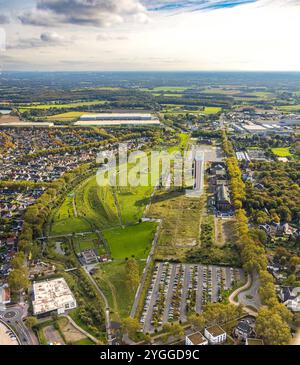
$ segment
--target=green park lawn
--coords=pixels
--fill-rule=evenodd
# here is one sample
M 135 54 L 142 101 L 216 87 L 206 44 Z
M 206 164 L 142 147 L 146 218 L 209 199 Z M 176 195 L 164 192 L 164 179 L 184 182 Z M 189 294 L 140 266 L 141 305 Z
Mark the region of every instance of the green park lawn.
M 272 150 L 273 154 L 277 155 L 275 156 L 283 157 L 287 157 L 292 156 L 291 151 L 290 153 L 290 148 L 288 147 L 284 148 L 273 148 Z
M 150 222 L 146 222 L 123 228 L 110 229 L 103 231 L 104 236 L 107 241 L 109 245 L 111 250 L 111 254 L 114 259 L 122 259 L 129 258 L 133 256 L 139 259 L 146 259 L 148 255 L 151 248 L 156 229 L 156 223 Z
M 54 222 L 51 229 L 51 235 L 64 235 L 74 233 L 87 232 L 91 230 L 91 228 L 89 224 L 84 220 L 80 218 L 79 218 L 71 217 L 73 218 L 63 219 L 65 220 L 54 221 Z
M 97 252 L 101 254 L 105 253 L 104 249 L 97 234 L 96 233 L 93 233 L 82 236 L 77 236 L 73 238 L 73 241 L 75 252 L 78 253 L 82 251 L 90 249 L 94 249 L 98 251 Z
M 133 288 L 126 285 L 126 263 L 123 259 L 122 261 L 115 261 L 99 265 L 98 269 L 94 277 L 97 282 L 103 291 L 109 303 L 109 305 L 112 310 L 111 316 L 113 320 L 119 321 L 122 318 L 128 317 L 134 300 L 137 288 L 135 287 Z M 141 276 L 145 265 L 145 261 L 139 261 L 140 274 Z

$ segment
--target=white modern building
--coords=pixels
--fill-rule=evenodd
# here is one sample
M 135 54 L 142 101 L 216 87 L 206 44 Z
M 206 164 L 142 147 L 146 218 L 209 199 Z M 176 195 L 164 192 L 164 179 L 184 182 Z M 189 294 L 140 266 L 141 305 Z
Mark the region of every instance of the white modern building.
M 193 161 L 192 165 L 193 185 L 193 189 L 187 190 L 186 191 L 186 195 L 189 197 L 200 197 L 204 190 L 204 183 L 205 163 L 204 152 L 202 151 L 198 151 L 196 146 L 194 148 L 192 157 Z
M 64 278 L 55 279 L 39 282 L 35 282 L 33 285 L 34 298 L 33 303 L 33 311 L 34 315 L 39 315 L 52 312 L 57 312 L 57 314 L 62 314 L 77 307 L 76 301 L 69 287 Z
M 220 326 L 216 325 L 206 328 L 204 334 L 207 339 L 208 339 L 209 343 L 213 345 L 216 344 L 220 344 L 225 342 L 227 337 L 226 333 Z
M 185 343 L 187 345 L 197 345 L 195 346 L 202 345 L 208 345 L 208 341 L 200 332 L 196 332 L 190 335 L 186 336 Z
M 131 125 L 159 125 L 160 123 L 159 119 L 151 114 L 143 113 L 103 113 L 101 114 L 92 114 L 82 115 L 78 121 L 73 125 L 78 126 L 110 126 Z

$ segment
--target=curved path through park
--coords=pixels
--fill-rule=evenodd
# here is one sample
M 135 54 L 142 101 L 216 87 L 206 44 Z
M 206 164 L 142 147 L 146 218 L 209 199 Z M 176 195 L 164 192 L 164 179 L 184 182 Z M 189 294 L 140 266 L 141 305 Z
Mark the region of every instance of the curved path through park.
M 248 278 L 246 283 L 241 287 L 237 289 L 233 292 L 231 294 L 229 297 L 229 302 L 232 304 L 237 306 L 244 303 L 239 303 L 239 301 L 236 301 L 235 298 L 239 296 L 239 294 L 251 288 L 253 284 L 253 279 L 252 274 L 248 274 Z M 258 312 L 250 308 L 245 305 L 243 305 L 243 309 L 250 315 L 256 317 Z

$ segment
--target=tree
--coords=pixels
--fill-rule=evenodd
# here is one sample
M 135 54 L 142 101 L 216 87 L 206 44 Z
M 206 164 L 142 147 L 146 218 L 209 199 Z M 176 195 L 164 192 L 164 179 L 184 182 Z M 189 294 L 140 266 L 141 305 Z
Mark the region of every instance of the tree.
M 122 323 L 122 327 L 127 334 L 131 337 L 133 336 L 140 330 L 140 326 L 139 321 L 135 318 L 128 317 L 124 319 Z
M 196 314 L 192 314 L 191 316 L 190 314 L 189 320 L 195 329 L 199 331 L 202 331 L 205 326 L 205 317 L 204 319 L 203 315 Z
M 232 304 L 216 303 L 210 303 L 205 306 L 203 314 L 205 321 L 207 325 L 213 325 L 218 324 L 224 327 L 225 331 L 228 325 L 232 326 L 241 316 L 243 314 L 243 310 L 241 306 L 236 306 Z
M 163 330 L 169 334 L 169 338 L 170 336 L 177 337 L 183 337 L 184 335 L 184 330 L 182 326 L 178 322 L 174 323 L 170 323 L 168 322 L 163 325 Z
M 259 310 L 256 322 L 256 331 L 257 335 L 263 339 L 266 345 L 287 345 L 291 342 L 292 336 L 291 338 L 290 328 L 280 315 L 274 310 L 266 307 L 263 307 Z
M 30 283 L 28 279 L 28 270 L 25 268 L 21 268 L 23 269 L 15 269 L 12 271 L 11 272 L 8 277 L 8 284 L 12 291 L 19 291 L 22 289 L 26 289 L 28 288 Z
M 11 265 L 13 269 L 22 269 L 24 267 L 25 263 L 25 256 L 23 252 L 20 252 L 16 253 L 12 261 Z
M 27 327 L 31 329 L 35 326 L 37 325 L 38 321 L 36 318 L 37 317 L 29 316 L 31 317 L 27 317 L 25 320 L 25 323 Z

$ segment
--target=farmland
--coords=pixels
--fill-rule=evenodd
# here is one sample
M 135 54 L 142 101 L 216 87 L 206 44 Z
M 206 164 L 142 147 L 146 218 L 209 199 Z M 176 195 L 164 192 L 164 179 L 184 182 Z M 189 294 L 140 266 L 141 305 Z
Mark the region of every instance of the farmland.
M 23 112 L 29 109 L 38 109 L 42 110 L 57 109 L 64 109 L 73 108 L 96 105 L 102 105 L 106 103 L 107 102 L 99 100 L 95 100 L 93 101 L 82 101 L 69 103 L 65 103 L 59 104 L 61 103 L 41 104 L 36 104 L 22 105 L 18 108 L 20 112 Z
M 84 114 L 86 114 L 86 112 L 64 112 L 66 113 L 56 114 L 51 116 L 47 116 L 46 119 L 51 120 L 72 120 L 78 118 L 79 118 Z
M 285 112 L 292 112 L 290 113 L 296 112 L 300 112 L 300 104 L 297 104 L 293 105 L 287 105 L 278 107 L 279 110 Z
M 290 148 L 288 147 L 284 147 L 286 148 L 273 148 L 272 151 L 276 156 L 283 157 L 287 157 L 292 156 L 291 151 L 290 153 Z

